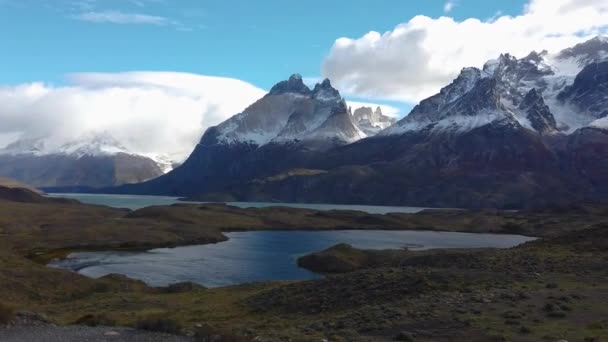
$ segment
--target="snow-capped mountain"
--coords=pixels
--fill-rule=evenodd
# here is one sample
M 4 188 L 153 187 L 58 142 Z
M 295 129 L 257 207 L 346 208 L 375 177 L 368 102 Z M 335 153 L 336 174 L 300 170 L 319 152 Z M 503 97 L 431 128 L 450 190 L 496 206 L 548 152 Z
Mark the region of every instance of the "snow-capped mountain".
M 294 74 L 289 79 L 279 82 L 263 97 L 238 114 L 218 125 L 207 130 L 190 156 L 180 167 L 160 178 L 140 185 L 127 186 L 116 191 L 126 192 L 153 193 L 162 188 L 162 193 L 183 194 L 189 192 L 188 187 L 192 192 L 210 191 L 219 191 L 231 183 L 271 176 L 285 169 L 298 168 L 306 168 L 320 155 L 325 151 L 363 139 L 367 136 L 355 122 L 352 114 L 340 94 L 327 79 L 317 84 L 311 89 L 305 85 L 300 75 Z
M 75 139 L 65 142 L 58 142 L 48 138 L 22 138 L 10 144 L 0 151 L 0 175 L 14 178 L 39 187 L 51 188 L 55 187 L 68 189 L 72 187 L 104 187 L 145 181 L 164 174 L 162 166 L 169 172 L 168 167 L 161 157 L 151 158 L 151 156 L 139 155 L 131 152 L 122 144 L 106 132 L 85 134 Z
M 374 110 L 370 107 L 362 107 L 355 109 L 352 113 L 355 124 L 368 136 L 373 136 L 377 134 L 382 130 L 387 128 L 396 122 L 396 118 L 392 118 L 383 114 L 381 109 L 379 106 Z
M 583 200 L 608 200 L 608 59 L 608 40 L 600 37 L 555 54 L 533 52 L 521 59 L 505 53 L 480 68 L 465 67 L 454 81 L 429 98 L 422 101 L 404 118 L 374 135 L 374 130 L 386 123 L 379 113 L 366 108 L 350 112 L 338 93 L 327 80 L 310 90 L 297 75 L 278 84 L 264 97 L 239 114 L 206 132 L 192 154 L 184 164 L 166 175 L 142 184 L 124 186 L 110 191 L 128 193 L 177 195 L 209 200 L 275 201 L 466 207 L 493 207 L 514 208 L 570 203 Z
M 247 108 L 241 113 L 220 124 L 211 131 L 218 143 L 248 143 L 261 146 L 271 143 L 331 141 L 337 144 L 342 144 L 354 142 L 367 136 L 352 122 L 344 100 L 336 89 L 332 87 L 329 80 L 325 80 L 317 85 L 311 90 L 304 84 L 300 75 L 294 74 L 288 80 L 280 82 L 273 87 L 268 94 Z
M 93 156 L 104 155 L 112 155 L 120 153 L 130 154 L 127 148 L 107 132 L 97 134 L 89 133 L 79 138 L 68 142 L 62 145 L 54 152 L 79 157 L 87 155 Z
M 423 101 L 406 117 L 393 126 L 380 133 L 382 135 L 402 134 L 409 131 L 418 131 L 427 129 L 468 131 L 495 121 L 505 121 L 542 134 L 562 133 L 571 133 L 577 129 L 593 125 L 595 121 L 608 115 L 607 107 L 608 103 L 608 38 L 598 37 L 550 56 L 546 51 L 540 53 L 534 52 L 521 59 L 505 53 L 495 60 L 488 61 L 482 69 L 465 67 L 456 79 L 437 94 Z

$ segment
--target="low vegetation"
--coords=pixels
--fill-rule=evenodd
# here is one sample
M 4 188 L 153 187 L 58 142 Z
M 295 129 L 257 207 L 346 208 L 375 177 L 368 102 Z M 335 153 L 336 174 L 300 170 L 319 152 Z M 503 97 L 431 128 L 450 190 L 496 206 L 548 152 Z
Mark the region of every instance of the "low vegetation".
M 157 331 L 195 335 L 202 341 L 245 341 L 255 339 L 351 340 L 364 339 L 483 341 L 496 340 L 548 341 L 569 340 L 601 341 L 608 339 L 608 253 L 608 209 L 600 206 L 583 206 L 552 211 L 518 212 L 483 211 L 479 212 L 440 211 L 415 214 L 370 215 L 345 211 L 327 212 L 279 208 L 241 209 L 220 205 L 181 205 L 149 208 L 133 212 L 71 203 L 25 203 L 6 200 L 0 203 L 0 290 L 2 301 L 25 311 L 41 313 L 57 324 L 119 325 Z M 66 271 L 48 268 L 42 263 L 52 257 L 59 257 L 74 250 L 134 248 L 222 241 L 224 230 L 246 229 L 300 229 L 305 227 L 323 229 L 387 227 L 393 229 L 405 228 L 505 232 L 505 228 L 531 233 L 545 238 L 507 250 L 379 251 L 361 251 L 345 244 L 300 260 L 301 265 L 330 275 L 321 279 L 299 282 L 273 282 L 209 289 L 186 283 L 167 288 L 151 288 L 139 281 L 116 275 L 91 279 Z M 13 312 L 0 304 L 0 321 L 11 321 Z

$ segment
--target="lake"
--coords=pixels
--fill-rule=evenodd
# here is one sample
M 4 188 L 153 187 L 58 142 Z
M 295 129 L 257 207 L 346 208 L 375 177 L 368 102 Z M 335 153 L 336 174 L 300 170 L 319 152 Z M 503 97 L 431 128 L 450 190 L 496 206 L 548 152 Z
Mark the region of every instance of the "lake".
M 121 208 L 127 208 L 133 210 L 140 209 L 144 207 L 158 205 L 169 205 L 177 203 L 202 203 L 200 202 L 189 202 L 179 201 L 177 197 L 133 195 L 93 194 L 64 193 L 66 194 L 55 193 L 47 195 L 51 197 L 61 197 L 75 199 L 83 203 Z M 281 203 L 259 202 L 227 202 L 226 204 L 243 208 L 248 208 L 252 207 L 257 208 L 263 207 L 278 206 L 322 210 L 354 210 L 374 214 L 383 214 L 395 212 L 400 213 L 417 213 L 427 208 L 416 207 L 384 206 L 352 205 L 326 204 Z
M 445 232 L 416 231 L 277 231 L 237 232 L 227 233 L 228 241 L 216 244 L 156 249 L 145 252 L 97 252 L 73 253 L 65 260 L 52 262 L 49 266 L 76 271 L 87 276 L 96 278 L 112 273 L 123 274 L 135 279 L 141 280 L 152 286 L 164 286 L 175 283 L 190 281 L 209 287 L 225 286 L 253 282 L 279 280 L 300 280 L 320 277 L 321 276 L 298 267 L 296 261 L 299 256 L 325 249 L 339 243 L 348 243 L 358 248 L 373 249 L 389 249 L 408 248 L 414 250 L 420 250 L 438 248 L 509 248 L 534 239 L 529 237 L 514 235 L 480 234 Z

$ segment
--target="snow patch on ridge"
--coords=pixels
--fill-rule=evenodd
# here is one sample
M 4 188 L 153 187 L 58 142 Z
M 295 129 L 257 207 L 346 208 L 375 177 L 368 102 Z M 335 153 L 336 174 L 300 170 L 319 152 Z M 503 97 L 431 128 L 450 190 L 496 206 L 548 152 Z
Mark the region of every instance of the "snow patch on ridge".
M 604 117 L 596 120 L 592 122 L 591 123 L 589 126 L 602 129 L 608 129 L 608 117 Z

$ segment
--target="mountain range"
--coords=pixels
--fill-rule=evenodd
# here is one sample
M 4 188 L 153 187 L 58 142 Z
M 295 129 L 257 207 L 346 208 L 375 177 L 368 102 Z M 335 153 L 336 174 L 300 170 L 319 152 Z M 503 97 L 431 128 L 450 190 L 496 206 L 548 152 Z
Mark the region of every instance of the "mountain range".
M 119 142 L 106 132 L 92 134 L 87 134 L 77 139 L 55 146 L 48 139 L 40 138 L 22 138 L 12 143 L 0 150 L 0 175 L 13 178 L 36 187 L 67 191 L 74 190 L 81 187 L 92 188 L 115 186 L 130 183 L 137 183 L 155 178 L 172 169 L 171 163 L 165 159 L 154 156 L 139 155 L 131 152 Z
M 608 39 L 600 36 L 557 53 L 533 52 L 520 59 L 505 53 L 479 67 L 467 67 L 448 85 L 432 96 L 423 100 L 399 121 L 384 115 L 380 108 L 350 108 L 327 78 L 310 89 L 297 73 L 273 86 L 267 94 L 241 112 L 205 132 L 188 159 L 175 169 L 165 163 L 167 174 L 163 173 L 157 159 L 130 153 L 109 135 L 94 135 L 50 150 L 36 140 L 20 140 L 0 151 L 0 174 L 41 186 L 88 186 L 102 192 L 180 196 L 198 200 L 221 201 L 266 201 L 428 206 L 439 207 L 485 207 L 516 208 L 565 204 L 580 201 L 608 201 Z
M 506 53 L 489 61 L 481 68 L 465 67 L 455 80 L 434 95 L 420 102 L 407 116 L 394 124 L 370 109 L 350 110 L 337 90 L 326 79 L 310 90 L 297 74 L 273 87 L 268 94 L 243 111 L 217 126 L 208 129 L 188 159 L 179 167 L 165 175 L 147 182 L 115 188 L 110 191 L 124 193 L 176 195 L 202 200 L 276 201 L 461 207 L 487 207 L 516 208 L 608 199 L 608 39 L 598 37 L 555 54 L 533 52 L 520 59 Z

